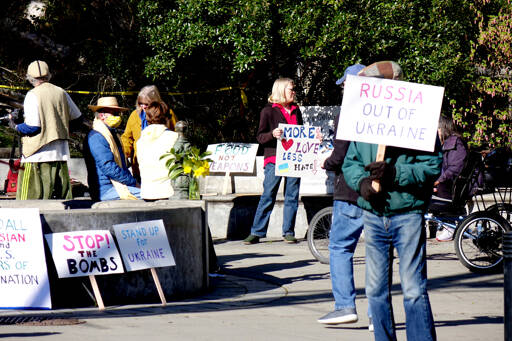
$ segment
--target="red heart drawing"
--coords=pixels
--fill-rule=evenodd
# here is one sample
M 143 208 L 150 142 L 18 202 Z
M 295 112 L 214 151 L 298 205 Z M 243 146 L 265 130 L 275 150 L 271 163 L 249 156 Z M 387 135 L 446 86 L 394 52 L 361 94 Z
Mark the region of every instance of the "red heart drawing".
M 281 142 L 284 149 L 287 150 L 292 146 L 294 141 L 292 139 L 286 140 L 287 139 L 282 139 Z

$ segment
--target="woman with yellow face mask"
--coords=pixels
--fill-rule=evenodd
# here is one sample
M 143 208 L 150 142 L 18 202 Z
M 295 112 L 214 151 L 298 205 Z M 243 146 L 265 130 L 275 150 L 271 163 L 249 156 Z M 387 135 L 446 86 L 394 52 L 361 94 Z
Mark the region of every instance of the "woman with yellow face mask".
M 88 177 L 89 191 L 93 200 L 109 200 L 128 199 L 135 200 L 140 198 L 140 190 L 135 179 L 130 172 L 127 166 L 124 153 L 120 142 L 114 129 L 120 125 L 121 121 L 120 113 L 129 109 L 118 106 L 116 97 L 103 97 L 98 99 L 97 105 L 88 105 L 95 113 L 95 118 L 93 122 L 93 129 L 90 131 L 84 144 L 84 157 L 88 171 Z

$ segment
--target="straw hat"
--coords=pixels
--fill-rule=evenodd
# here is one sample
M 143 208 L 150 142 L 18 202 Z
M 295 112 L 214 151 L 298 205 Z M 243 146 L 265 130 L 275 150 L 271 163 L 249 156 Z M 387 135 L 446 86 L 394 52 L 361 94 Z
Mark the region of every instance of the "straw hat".
M 98 99 L 97 104 L 98 105 L 88 105 L 88 106 L 93 112 L 97 112 L 99 110 L 97 109 L 107 108 L 116 109 L 120 111 L 125 111 L 130 109 L 123 107 L 119 107 L 118 104 L 116 97 L 102 97 Z
M 34 61 L 28 66 L 27 71 L 27 75 L 34 78 L 38 78 L 45 77 L 49 75 L 49 68 L 46 62 L 38 60 Z

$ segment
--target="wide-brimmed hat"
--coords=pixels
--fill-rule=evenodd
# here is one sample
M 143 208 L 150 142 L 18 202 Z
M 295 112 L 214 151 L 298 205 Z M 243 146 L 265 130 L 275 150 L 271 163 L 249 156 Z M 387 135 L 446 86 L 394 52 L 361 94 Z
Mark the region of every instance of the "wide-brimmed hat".
M 360 76 L 383 78 L 395 80 L 401 80 L 403 77 L 403 72 L 401 67 L 396 62 L 392 61 L 380 61 L 372 64 L 368 66 L 361 70 L 358 74 Z
M 336 84 L 339 85 L 343 83 L 348 75 L 352 75 L 356 76 L 361 70 L 365 68 L 365 65 L 359 64 L 355 64 L 346 68 L 342 77 L 336 81 Z
M 29 65 L 27 69 L 27 75 L 34 78 L 38 78 L 45 77 L 49 75 L 49 68 L 46 62 L 38 60 L 37 60 L 35 61 L 34 61 L 30 64 Z
M 128 108 L 122 107 L 119 106 L 116 97 L 110 96 L 112 97 L 102 97 L 98 99 L 97 104 L 98 105 L 88 105 L 88 106 L 93 112 L 97 112 L 99 109 L 106 108 L 115 109 L 121 111 L 119 112 L 129 110 Z

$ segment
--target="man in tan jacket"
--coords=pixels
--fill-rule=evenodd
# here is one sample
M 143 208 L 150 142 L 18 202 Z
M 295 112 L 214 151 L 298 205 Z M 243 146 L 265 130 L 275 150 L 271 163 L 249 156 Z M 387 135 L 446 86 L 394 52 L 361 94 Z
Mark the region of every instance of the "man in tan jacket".
M 61 88 L 49 83 L 51 77 L 47 63 L 43 61 L 37 60 L 28 65 L 26 79 L 35 87 L 26 94 L 24 102 L 24 123 L 16 125 L 11 121 L 10 126 L 23 136 L 22 141 L 22 167 L 19 173 L 18 184 L 16 199 L 20 200 L 35 199 L 72 199 L 71 187 L 67 162 L 70 157 L 68 141 L 71 121 L 79 124 L 81 117 L 81 112 L 66 92 Z

